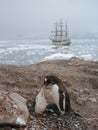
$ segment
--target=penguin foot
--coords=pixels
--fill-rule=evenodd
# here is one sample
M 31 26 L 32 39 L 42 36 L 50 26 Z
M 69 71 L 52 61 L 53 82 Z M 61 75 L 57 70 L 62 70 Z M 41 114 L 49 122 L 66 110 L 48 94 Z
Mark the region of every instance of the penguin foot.
M 43 115 L 45 113 L 41 112 L 38 112 L 35 114 L 39 115 Z

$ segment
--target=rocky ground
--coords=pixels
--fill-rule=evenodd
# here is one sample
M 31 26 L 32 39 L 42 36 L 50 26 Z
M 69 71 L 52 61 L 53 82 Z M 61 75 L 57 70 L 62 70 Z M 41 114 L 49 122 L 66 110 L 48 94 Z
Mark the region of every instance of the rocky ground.
M 83 130 L 87 129 L 85 125 L 86 124 L 88 128 L 88 130 L 98 130 L 98 62 L 89 61 L 85 61 L 82 59 L 74 58 L 72 58 L 67 61 L 66 60 L 62 60 L 50 61 L 42 62 L 38 64 L 23 66 L 2 65 L 0 65 L 0 90 L 3 90 L 9 92 L 15 92 L 27 99 L 31 106 L 31 107 L 29 106 L 30 113 L 30 117 L 27 124 L 26 129 L 29 130 L 33 130 L 34 122 L 39 124 L 42 128 L 38 128 L 37 130 L 41 130 L 39 129 L 46 130 L 52 130 L 53 128 L 59 130 Z M 44 77 L 49 74 L 52 74 L 57 76 L 61 79 L 62 79 L 66 86 L 70 94 L 72 107 L 76 113 L 73 112 L 69 114 L 66 114 L 66 118 L 56 114 L 55 113 L 47 113 L 47 110 L 46 113 L 42 116 L 34 116 L 34 112 L 33 111 L 32 106 L 33 100 L 36 94 L 39 90 L 44 79 Z M 85 128 L 81 127 L 81 129 L 77 128 L 77 124 L 78 126 L 80 121 L 83 124 L 80 126 L 84 126 Z M 11 129 L 7 126 L 6 128 L 0 128 L 0 130 L 1 130 L 5 129 L 7 130 Z M 75 115 L 78 111 L 79 115 Z M 48 125 L 52 127 L 47 128 Z M 76 128 L 74 127 L 73 129 L 73 123 Z M 71 122 L 69 128 L 69 122 Z M 52 120 L 52 123 L 49 121 Z M 52 115 L 54 114 L 54 116 L 50 116 Z

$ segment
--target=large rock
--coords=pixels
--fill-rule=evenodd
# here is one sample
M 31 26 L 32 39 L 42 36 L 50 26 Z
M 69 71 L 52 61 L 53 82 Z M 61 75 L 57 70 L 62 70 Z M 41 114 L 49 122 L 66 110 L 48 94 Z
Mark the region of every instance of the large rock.
M 12 93 L 1 91 L 0 92 L 0 124 L 6 124 L 18 126 L 25 126 L 27 122 L 28 116 L 29 118 L 29 114 L 26 104 L 26 99 L 25 99 L 18 94 L 16 93 Z

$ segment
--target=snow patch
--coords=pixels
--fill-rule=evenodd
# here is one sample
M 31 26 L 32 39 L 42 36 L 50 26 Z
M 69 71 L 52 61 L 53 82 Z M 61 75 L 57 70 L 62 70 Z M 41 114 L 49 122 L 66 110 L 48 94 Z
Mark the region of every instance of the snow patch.
M 16 123 L 22 125 L 26 125 L 26 123 L 23 117 L 22 116 L 18 116 L 20 117 L 17 117 Z

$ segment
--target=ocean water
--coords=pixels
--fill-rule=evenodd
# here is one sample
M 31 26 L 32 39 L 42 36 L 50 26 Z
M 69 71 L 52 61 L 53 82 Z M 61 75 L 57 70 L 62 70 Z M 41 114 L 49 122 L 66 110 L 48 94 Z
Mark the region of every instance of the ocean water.
M 67 60 L 68 59 L 72 57 L 78 57 L 82 58 L 86 60 L 89 60 L 98 61 L 98 38 L 91 38 L 85 37 L 87 38 L 72 38 L 71 41 L 72 42 L 70 46 L 65 46 L 57 47 L 53 45 L 49 39 L 29 40 L 18 40 L 0 41 L 0 64 L 5 64 L 22 65 L 26 65 L 38 63 L 42 61 L 52 60 L 61 59 Z

